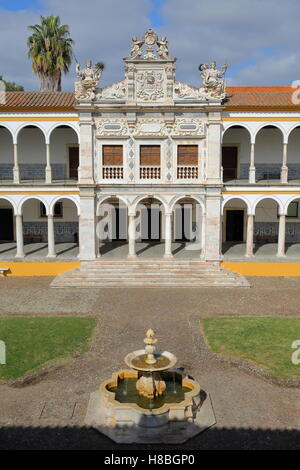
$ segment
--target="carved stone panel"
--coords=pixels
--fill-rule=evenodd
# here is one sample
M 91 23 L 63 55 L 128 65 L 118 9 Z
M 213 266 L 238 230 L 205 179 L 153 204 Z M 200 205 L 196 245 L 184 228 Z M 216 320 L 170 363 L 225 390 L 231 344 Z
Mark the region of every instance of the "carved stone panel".
M 152 69 L 139 69 L 136 75 L 136 101 L 153 102 L 157 102 L 164 101 L 165 97 L 165 73 L 163 69 L 154 70 Z

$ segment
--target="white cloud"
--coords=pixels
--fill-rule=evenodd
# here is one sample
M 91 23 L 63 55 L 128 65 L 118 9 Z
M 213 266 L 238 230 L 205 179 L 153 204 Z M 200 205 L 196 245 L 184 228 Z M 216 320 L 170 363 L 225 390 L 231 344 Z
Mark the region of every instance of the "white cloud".
M 205 0 L 165 0 L 161 10 L 165 24 L 156 29 L 158 33 L 168 37 L 171 54 L 178 57 L 177 68 L 177 79 L 194 84 L 201 84 L 197 65 L 215 58 L 220 66 L 226 59 L 232 69 L 230 83 L 240 85 L 260 85 L 289 84 L 297 78 L 300 55 L 298 48 L 298 22 L 300 5 L 298 0 L 217 0 L 211 2 Z M 62 23 L 68 24 L 75 43 L 74 53 L 82 65 L 88 57 L 95 61 L 102 60 L 107 65 L 100 84 L 107 84 L 123 78 L 123 63 L 122 58 L 129 54 L 132 35 L 142 36 L 150 25 L 149 14 L 152 7 L 151 0 L 90 0 L 80 1 L 42 0 L 44 15 L 52 14 L 60 16 Z M 24 85 L 27 90 L 38 89 L 38 79 L 32 75 L 31 65 L 26 53 L 27 26 L 39 22 L 39 12 L 31 11 L 10 12 L 0 9 L 1 28 L 0 33 L 0 73 L 7 79 Z M 63 83 L 64 89 L 73 89 L 75 63 L 72 70 Z

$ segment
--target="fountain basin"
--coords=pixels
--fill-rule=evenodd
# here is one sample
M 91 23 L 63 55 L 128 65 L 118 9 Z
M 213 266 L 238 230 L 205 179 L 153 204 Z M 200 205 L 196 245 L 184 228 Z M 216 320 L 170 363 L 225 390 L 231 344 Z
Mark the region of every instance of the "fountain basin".
M 138 380 L 140 372 L 133 370 L 122 370 L 112 374 L 112 378 L 101 383 L 99 390 L 91 394 L 85 421 L 85 424 L 93 427 L 118 443 L 182 443 L 216 423 L 209 395 L 201 389 L 199 384 L 188 376 L 183 376 L 182 372 L 177 370 L 164 374 L 175 374 L 176 380 L 180 380 L 184 391 L 182 401 L 169 403 L 165 402 L 162 406 L 150 409 L 146 409 L 133 402 L 122 402 L 117 400 L 114 391 L 122 381 L 130 379 Z

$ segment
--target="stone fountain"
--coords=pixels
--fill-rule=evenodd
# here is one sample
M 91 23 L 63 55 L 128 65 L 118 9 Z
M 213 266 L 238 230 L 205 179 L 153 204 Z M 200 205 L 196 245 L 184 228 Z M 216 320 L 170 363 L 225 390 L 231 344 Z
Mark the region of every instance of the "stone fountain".
M 149 329 L 144 340 L 145 348 L 129 353 L 125 358 L 125 363 L 131 370 L 121 370 L 112 374 L 112 378 L 101 383 L 98 391 L 91 393 L 85 420 L 85 424 L 93 427 L 118 443 L 172 443 L 177 444 L 185 441 L 216 423 L 209 395 L 200 386 L 194 379 L 184 373 L 183 369 L 175 369 L 174 367 L 177 362 L 176 356 L 170 352 L 156 349 L 156 338 L 153 330 Z

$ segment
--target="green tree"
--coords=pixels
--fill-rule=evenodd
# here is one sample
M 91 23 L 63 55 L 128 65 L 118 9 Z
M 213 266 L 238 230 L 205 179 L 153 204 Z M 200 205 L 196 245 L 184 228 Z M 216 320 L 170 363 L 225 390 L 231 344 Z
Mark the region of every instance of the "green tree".
M 9 82 L 5 80 L 4 79 L 2 74 L 0 74 L 0 81 L 3 81 L 5 84 L 5 91 L 24 91 L 24 87 L 16 84 L 15 82 Z
M 68 25 L 61 25 L 59 16 L 52 16 L 46 17 L 40 16 L 41 24 L 30 25 L 28 28 L 32 33 L 27 40 L 28 52 L 28 57 L 31 59 L 33 72 L 39 77 L 40 83 L 40 91 L 61 91 L 61 79 L 62 73 L 68 74 L 71 63 L 72 63 L 73 53 L 72 47 L 74 42 L 70 37 L 69 29 Z

